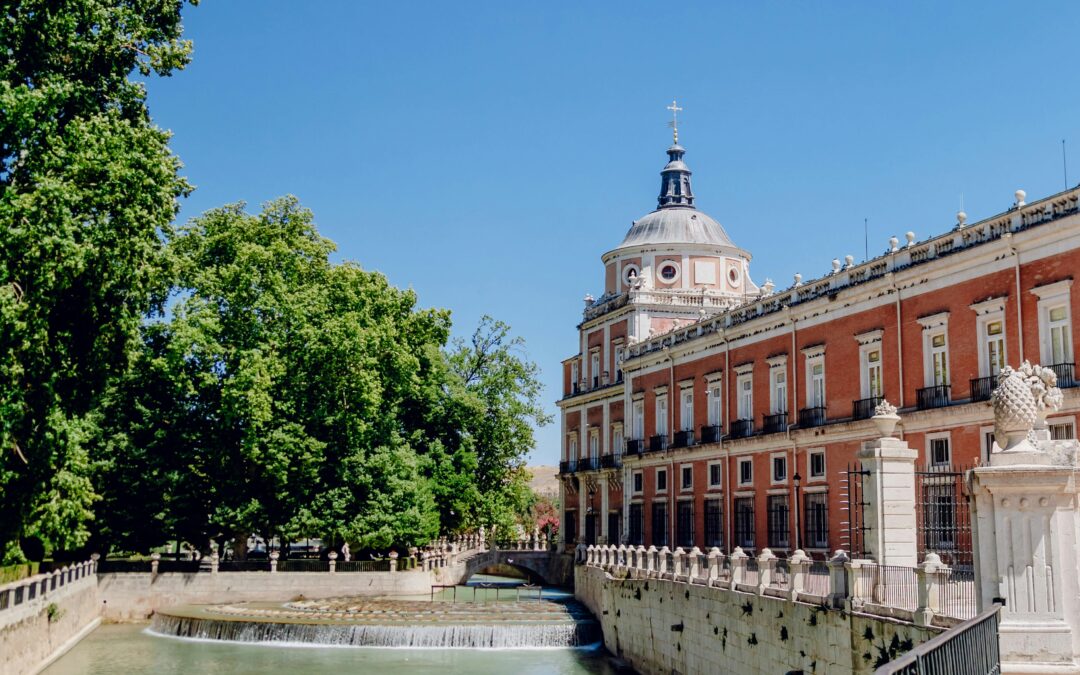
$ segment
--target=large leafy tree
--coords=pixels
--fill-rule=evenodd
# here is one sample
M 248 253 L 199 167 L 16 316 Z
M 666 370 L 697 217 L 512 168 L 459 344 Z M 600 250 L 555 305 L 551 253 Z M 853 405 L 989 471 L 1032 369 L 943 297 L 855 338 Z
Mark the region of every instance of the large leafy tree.
M 96 408 L 111 379 L 127 371 L 142 319 L 154 296 L 161 298 L 162 239 L 176 213 L 177 200 L 189 187 L 178 174 L 179 162 L 168 150 L 168 134 L 152 125 L 147 112 L 145 86 L 131 75 L 167 75 L 187 64 L 191 44 L 181 40 L 181 0 L 26 0 L 0 2 L 0 173 L 0 514 L 0 543 L 8 560 L 20 560 L 19 537 L 38 536 L 53 548 L 78 546 L 86 540 L 95 492 L 88 479 L 87 441 L 97 435 Z

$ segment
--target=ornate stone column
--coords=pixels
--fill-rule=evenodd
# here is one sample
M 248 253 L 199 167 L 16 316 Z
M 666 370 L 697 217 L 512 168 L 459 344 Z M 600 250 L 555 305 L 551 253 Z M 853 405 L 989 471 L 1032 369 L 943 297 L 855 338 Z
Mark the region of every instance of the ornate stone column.
M 976 553 L 976 587 L 979 610 L 987 608 L 995 601 L 1005 601 L 1000 617 L 999 638 L 1004 672 L 1076 672 L 1080 667 L 1080 567 L 1078 556 L 1080 516 L 1076 441 L 1051 441 L 1045 429 L 1032 433 L 1048 413 L 1059 408 L 1062 397 L 1052 370 L 1024 363 L 1018 369 L 1004 368 L 992 398 L 998 444 L 1005 449 L 990 456 L 990 465 L 972 470 L 967 480 L 972 499 L 973 536 Z
M 878 439 L 865 443 L 858 456 L 864 470 L 869 472 L 863 479 L 865 531 L 864 542 L 867 554 L 880 564 L 914 568 L 917 563 L 914 466 L 918 453 L 903 440 L 890 436 L 898 420 L 895 407 L 884 401 L 876 409 L 873 419 L 880 435 Z

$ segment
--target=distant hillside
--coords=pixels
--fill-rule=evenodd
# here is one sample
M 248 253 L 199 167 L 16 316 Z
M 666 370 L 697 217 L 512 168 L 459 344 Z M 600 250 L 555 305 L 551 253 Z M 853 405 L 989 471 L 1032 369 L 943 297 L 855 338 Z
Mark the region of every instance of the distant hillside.
M 557 476 L 558 472 L 558 466 L 529 466 L 528 469 L 533 475 L 530 485 L 534 492 L 541 494 L 545 494 L 557 497 L 559 490 L 559 485 Z

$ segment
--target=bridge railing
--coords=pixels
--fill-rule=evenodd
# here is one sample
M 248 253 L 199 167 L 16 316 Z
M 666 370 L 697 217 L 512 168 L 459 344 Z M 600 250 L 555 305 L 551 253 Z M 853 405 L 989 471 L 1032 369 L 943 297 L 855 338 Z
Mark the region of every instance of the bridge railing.
M 921 645 L 901 657 L 882 666 L 875 671 L 875 675 L 908 675 L 942 673 L 954 675 L 998 675 L 1001 671 L 1001 664 L 998 631 L 1000 605 L 995 603 L 992 607 Z

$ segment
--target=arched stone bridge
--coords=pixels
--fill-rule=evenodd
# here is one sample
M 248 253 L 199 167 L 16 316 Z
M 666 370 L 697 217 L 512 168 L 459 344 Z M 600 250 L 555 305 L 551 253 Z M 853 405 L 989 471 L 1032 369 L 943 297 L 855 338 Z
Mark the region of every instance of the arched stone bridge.
M 547 550 L 496 549 L 472 552 L 458 559 L 456 563 L 445 569 L 451 574 L 450 583 L 462 584 L 475 574 L 500 565 L 504 565 L 513 567 L 529 576 L 531 582 L 547 585 L 570 587 L 573 583 L 573 557 Z

